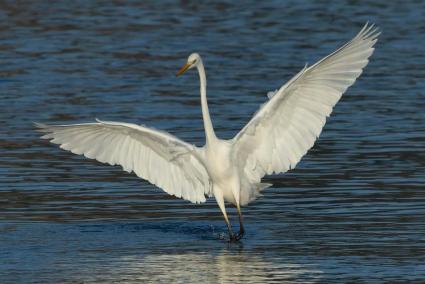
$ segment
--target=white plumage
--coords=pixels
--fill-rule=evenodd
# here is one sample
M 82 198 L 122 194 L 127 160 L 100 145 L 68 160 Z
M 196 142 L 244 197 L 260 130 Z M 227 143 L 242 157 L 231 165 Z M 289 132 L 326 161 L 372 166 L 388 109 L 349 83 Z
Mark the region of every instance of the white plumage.
M 320 134 L 328 116 L 347 88 L 352 85 L 361 73 L 374 49 L 373 46 L 376 42 L 379 34 L 372 26 L 365 25 L 363 29 L 350 41 L 342 47 L 310 67 L 305 67 L 287 83 L 280 88 L 275 94 L 269 95 L 270 101 L 264 105 L 245 127 L 237 135 L 234 139 L 234 155 L 242 175 L 248 177 L 248 184 L 258 183 L 264 175 L 285 172 L 293 168 L 313 145 Z
M 245 205 L 255 198 L 260 191 L 270 185 L 261 183 L 261 179 L 265 174 L 283 173 L 293 168 L 314 144 L 333 108 L 347 88 L 353 84 L 368 62 L 379 34 L 376 28 L 371 25 L 366 24 L 360 32 L 348 43 L 310 67 L 305 66 L 300 72 L 278 90 L 267 94 L 269 101 L 263 105 L 246 126 L 231 140 L 219 140 L 215 135 L 209 113 L 206 95 L 206 75 L 201 57 L 195 53 L 190 56 L 178 75 L 193 67 L 197 67 L 200 77 L 202 110 L 206 135 L 206 145 L 200 148 L 182 141 L 168 133 L 129 123 L 98 121 L 94 123 L 67 125 L 49 125 L 37 124 L 39 130 L 46 133 L 42 138 L 49 139 L 64 149 L 112 165 L 120 164 L 126 172 L 134 172 L 138 176 L 158 186 L 168 193 L 196 203 L 204 202 L 206 196 L 214 195 L 228 226 L 231 240 L 239 240 L 244 232 L 240 210 L 240 205 Z M 223 201 L 231 202 L 237 207 L 240 220 L 240 231 L 238 235 L 233 235 Z
M 51 126 L 40 124 L 35 124 L 43 131 L 48 133 L 41 138 L 50 139 L 52 143 L 59 144 L 62 149 L 112 165 L 121 165 L 126 172 L 135 172 L 137 176 L 147 180 L 161 188 L 168 193 L 195 203 L 205 202 L 205 195 L 211 195 L 211 182 L 202 163 L 197 156 L 193 154 L 197 150 L 194 146 L 182 141 L 168 133 L 128 123 L 110 122 L 97 120 L 99 123 L 92 123 L 68 125 L 57 125 Z

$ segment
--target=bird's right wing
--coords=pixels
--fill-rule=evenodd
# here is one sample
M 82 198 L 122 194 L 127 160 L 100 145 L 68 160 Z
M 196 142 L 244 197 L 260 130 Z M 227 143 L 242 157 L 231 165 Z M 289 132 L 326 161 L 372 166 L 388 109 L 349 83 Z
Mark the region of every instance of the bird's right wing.
M 246 126 L 234 137 L 233 159 L 237 160 L 243 172 L 249 179 L 251 183 L 259 183 L 264 174 L 281 173 L 295 167 L 305 153 L 313 146 L 334 106 L 348 87 L 352 85 L 361 73 L 373 51 L 379 32 L 372 26 L 367 25 L 350 41 L 342 47 L 311 66 L 303 69 L 277 91 L 268 93 L 270 100 L 266 103 L 262 107 Z
M 190 201 L 194 203 L 200 203 L 206 201 L 205 196 L 211 196 L 211 182 L 203 163 L 199 158 L 196 147 L 182 141 L 168 133 L 129 123 L 99 121 L 95 123 L 91 123 L 67 125 L 52 125 L 36 124 L 40 132 L 47 133 L 41 138 L 50 139 L 52 143 L 59 144 L 61 148 L 111 165 L 121 165 L 125 171 L 130 172 L 134 171 L 136 175 L 151 182 L 170 194 Z

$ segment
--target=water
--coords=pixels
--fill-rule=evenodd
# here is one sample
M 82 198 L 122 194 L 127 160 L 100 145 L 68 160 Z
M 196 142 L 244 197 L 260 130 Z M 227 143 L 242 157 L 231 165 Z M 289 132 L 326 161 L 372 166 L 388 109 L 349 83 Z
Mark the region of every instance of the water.
M 52 3 L 1 1 L 0 6 L 0 186 L 0 283 L 179 282 L 239 283 L 332 282 L 398 282 L 423 283 L 425 276 L 425 139 L 424 118 L 425 60 L 423 56 L 425 1 L 406 1 L 390 4 L 385 1 L 289 1 L 285 3 L 256 1 L 234 4 L 230 1 L 199 4 L 186 1 L 153 3 L 124 2 L 66 1 Z M 265 181 L 275 184 L 261 198 L 243 209 L 247 230 L 246 238 L 239 244 L 229 244 L 219 238 L 227 232 L 220 212 L 213 199 L 202 205 L 195 205 L 169 196 L 148 183 L 116 168 L 70 154 L 40 139 L 31 122 L 72 123 L 91 121 L 95 118 L 141 123 L 168 131 L 196 145 L 203 145 L 203 136 L 197 77 L 194 71 L 176 79 L 174 75 L 190 53 L 196 51 L 203 56 L 207 68 L 210 110 L 217 133 L 221 138 L 231 138 L 266 99 L 266 93 L 277 88 L 302 68 L 305 62 L 314 62 L 351 38 L 367 20 L 379 24 L 383 32 L 371 62 L 360 79 L 343 97 L 328 122 L 320 139 L 296 169 L 284 175 L 267 177 Z

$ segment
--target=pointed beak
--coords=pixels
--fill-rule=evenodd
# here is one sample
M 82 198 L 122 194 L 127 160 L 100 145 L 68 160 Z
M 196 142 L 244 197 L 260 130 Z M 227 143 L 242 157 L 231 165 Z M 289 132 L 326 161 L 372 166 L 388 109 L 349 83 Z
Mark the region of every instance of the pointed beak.
M 176 75 L 177 76 L 179 76 L 185 72 L 191 65 L 191 64 L 186 63 L 178 72 Z

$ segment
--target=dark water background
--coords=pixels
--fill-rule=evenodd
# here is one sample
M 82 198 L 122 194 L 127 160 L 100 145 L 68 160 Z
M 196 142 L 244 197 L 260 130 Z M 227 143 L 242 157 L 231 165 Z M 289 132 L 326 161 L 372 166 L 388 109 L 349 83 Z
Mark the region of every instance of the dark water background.
M 0 1 L 0 283 L 180 282 L 243 283 L 289 282 L 352 283 L 396 282 L 425 283 L 425 95 L 425 1 L 247 1 L 235 4 L 231 1 L 210 2 L 132 1 Z M 315 146 L 294 170 L 284 175 L 267 177 L 266 181 L 275 184 L 263 197 L 243 209 L 248 233 L 242 243 L 229 245 L 218 237 L 227 231 L 214 199 L 200 206 L 167 195 L 147 182 L 113 167 L 73 155 L 39 139 L 32 126 L 33 121 L 48 123 L 74 123 L 91 121 L 95 118 L 141 123 L 169 131 L 190 142 L 202 146 L 204 138 L 201 116 L 197 74 L 193 72 L 176 79 L 175 74 L 191 52 L 198 52 L 203 56 L 207 71 L 210 108 L 216 131 L 221 138 L 231 138 L 266 99 L 266 92 L 277 88 L 302 68 L 305 62 L 314 62 L 351 38 L 366 21 L 375 22 L 383 31 L 371 62 L 355 85 L 343 96 Z

